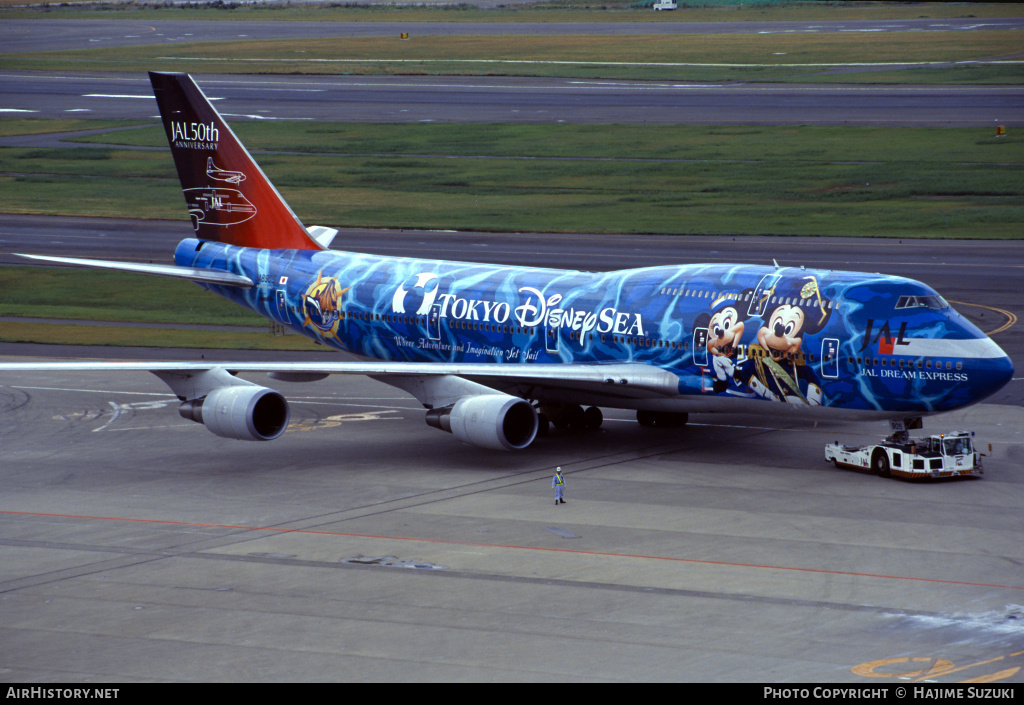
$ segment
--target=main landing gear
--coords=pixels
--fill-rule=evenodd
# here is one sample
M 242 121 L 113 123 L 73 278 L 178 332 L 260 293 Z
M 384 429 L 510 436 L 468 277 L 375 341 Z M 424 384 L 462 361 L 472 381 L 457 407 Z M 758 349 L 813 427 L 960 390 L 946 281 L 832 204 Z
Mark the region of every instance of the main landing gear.
M 601 427 L 603 420 L 603 414 L 599 407 L 589 407 L 585 409 L 579 405 L 569 404 L 557 406 L 543 406 L 538 409 L 538 436 L 546 435 L 549 429 L 549 423 L 559 430 L 595 430 Z
M 564 405 L 546 405 L 538 407 L 538 436 L 544 436 L 548 434 L 551 425 L 560 430 L 581 431 L 599 429 L 603 422 L 603 413 L 599 407 L 583 407 L 579 405 L 566 404 Z M 640 410 L 637 414 L 637 421 L 641 426 L 661 429 L 682 427 L 688 422 L 688 414 L 681 412 L 667 412 Z
M 659 428 L 675 428 L 684 426 L 688 420 L 688 414 L 683 412 L 662 412 L 641 410 L 637 412 L 637 420 L 639 424 L 646 427 Z

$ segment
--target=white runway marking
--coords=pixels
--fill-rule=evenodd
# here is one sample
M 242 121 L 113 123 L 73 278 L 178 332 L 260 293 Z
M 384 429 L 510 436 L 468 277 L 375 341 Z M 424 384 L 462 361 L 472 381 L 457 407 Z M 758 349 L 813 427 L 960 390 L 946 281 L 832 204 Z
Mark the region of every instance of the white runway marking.
M 143 99 L 156 100 L 152 95 L 147 96 L 143 95 L 131 95 L 127 94 L 123 95 L 115 94 L 84 94 L 83 97 L 90 98 L 111 98 L 134 99 Z
M 919 67 L 993 63 L 1010 64 L 1020 64 L 1024 61 L 922 61 L 817 63 L 706 63 L 684 62 L 639 62 L 583 61 L 492 59 L 329 59 L 297 58 L 293 59 L 198 57 L 166 57 L 157 57 L 162 60 L 217 62 L 215 61 L 282 63 L 362 64 L 474 64 L 497 65 L 503 64 L 530 65 L 603 66 L 673 68 L 833 68 L 858 67 L 881 68 L 903 66 L 915 66 Z

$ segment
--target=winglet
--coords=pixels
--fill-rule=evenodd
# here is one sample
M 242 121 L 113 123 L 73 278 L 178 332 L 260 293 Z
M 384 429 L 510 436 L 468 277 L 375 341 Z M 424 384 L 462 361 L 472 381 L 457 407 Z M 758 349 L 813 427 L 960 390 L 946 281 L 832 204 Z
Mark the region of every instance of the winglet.
M 229 127 L 188 74 L 149 72 L 150 78 L 197 238 L 253 248 L 319 250 L 324 248 L 314 240 Z

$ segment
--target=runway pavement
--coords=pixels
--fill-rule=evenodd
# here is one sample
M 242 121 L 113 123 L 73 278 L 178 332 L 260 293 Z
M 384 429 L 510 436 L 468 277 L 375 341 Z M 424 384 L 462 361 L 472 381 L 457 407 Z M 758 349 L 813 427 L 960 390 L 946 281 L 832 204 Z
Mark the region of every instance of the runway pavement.
M 994 129 L 996 124 L 1014 127 L 1024 124 L 1024 87 L 1012 85 L 890 85 L 769 84 L 747 83 L 703 84 L 665 82 L 508 77 L 376 76 L 265 76 L 201 74 L 194 78 L 227 119 L 401 122 L 487 122 L 673 124 L 844 125 L 977 126 Z M 156 107 L 148 77 L 144 74 L 7 71 L 0 73 L 0 107 L 6 114 L 28 117 L 156 120 Z
M 1021 518 L 1024 409 L 982 405 L 947 418 L 947 426 L 978 429 L 983 449 L 991 444 L 984 479 L 921 485 L 839 470 L 823 461 L 822 444 L 837 438 L 862 443 L 879 436 L 878 424 L 795 426 L 767 417 L 696 417 L 686 429 L 659 433 L 612 412 L 600 433 L 549 436 L 522 453 L 506 454 L 473 449 L 426 425 L 415 401 L 373 381 L 358 378 L 313 385 L 275 384 L 294 402 L 291 432 L 269 445 L 226 441 L 179 417 L 163 385 L 146 374 L 121 376 L 29 374 L 0 386 L 0 655 L 8 682 L 269 681 L 660 681 L 852 683 L 874 686 L 924 680 L 946 684 L 986 677 L 1020 683 L 1024 647 Z M 568 504 L 554 507 L 549 481 L 555 464 L 566 469 Z

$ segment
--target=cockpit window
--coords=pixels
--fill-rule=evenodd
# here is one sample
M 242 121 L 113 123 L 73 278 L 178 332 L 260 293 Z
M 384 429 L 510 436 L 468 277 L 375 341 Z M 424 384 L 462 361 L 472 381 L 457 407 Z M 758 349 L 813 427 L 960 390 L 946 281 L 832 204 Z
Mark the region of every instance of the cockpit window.
M 948 308 L 949 304 L 940 296 L 935 295 L 931 296 L 901 296 L 898 301 L 896 307 L 897 309 L 916 308 L 942 309 Z

